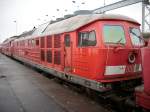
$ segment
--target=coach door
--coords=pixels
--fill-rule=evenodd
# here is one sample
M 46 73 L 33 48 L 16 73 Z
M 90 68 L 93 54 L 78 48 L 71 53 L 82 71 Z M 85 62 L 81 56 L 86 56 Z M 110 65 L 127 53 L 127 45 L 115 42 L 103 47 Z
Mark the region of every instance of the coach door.
M 64 39 L 64 53 L 65 51 L 64 56 L 64 70 L 67 72 L 71 72 L 71 54 L 72 46 L 70 36 L 69 34 L 65 34 Z

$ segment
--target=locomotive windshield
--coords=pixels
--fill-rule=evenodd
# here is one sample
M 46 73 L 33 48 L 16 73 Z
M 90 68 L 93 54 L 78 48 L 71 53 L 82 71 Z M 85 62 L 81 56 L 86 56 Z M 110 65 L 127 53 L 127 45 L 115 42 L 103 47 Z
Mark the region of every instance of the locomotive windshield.
M 130 28 L 130 37 L 133 45 L 137 46 L 141 46 L 145 44 L 144 43 L 142 39 L 141 38 L 141 34 L 139 29 L 135 28 Z
M 106 44 L 125 44 L 126 43 L 124 30 L 122 26 L 118 25 L 106 25 L 103 27 L 104 41 Z

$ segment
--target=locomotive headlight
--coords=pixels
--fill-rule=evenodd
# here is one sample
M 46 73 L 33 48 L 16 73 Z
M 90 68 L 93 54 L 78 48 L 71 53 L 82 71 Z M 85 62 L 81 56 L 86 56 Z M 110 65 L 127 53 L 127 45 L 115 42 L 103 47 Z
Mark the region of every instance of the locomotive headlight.
M 135 63 L 136 59 L 136 54 L 134 53 L 130 53 L 128 56 L 128 62 L 132 64 Z

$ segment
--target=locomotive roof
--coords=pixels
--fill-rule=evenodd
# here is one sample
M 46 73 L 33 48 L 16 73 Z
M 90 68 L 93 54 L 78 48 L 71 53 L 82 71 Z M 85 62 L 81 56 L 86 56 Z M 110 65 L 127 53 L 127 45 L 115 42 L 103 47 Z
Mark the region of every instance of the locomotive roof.
M 29 36 L 33 34 L 37 29 L 36 27 L 33 27 L 33 29 L 28 31 L 26 31 L 19 35 L 20 38 L 23 37 Z
M 37 32 L 37 28 L 35 27 L 32 28 L 34 29 L 27 31 L 26 31 L 19 35 L 18 38 L 17 38 L 13 41 L 16 41 L 23 40 L 27 38 L 31 38 L 31 35 L 35 32 L 36 33 Z
M 88 15 L 79 15 L 63 20 L 62 21 L 51 24 L 49 24 L 45 30 L 42 35 L 56 34 L 66 32 L 70 32 L 80 28 L 81 27 L 95 21 L 100 20 L 121 20 L 130 22 L 138 24 L 140 24 L 135 20 L 126 16 L 121 15 L 105 14 L 90 14 Z
M 20 36 L 15 36 L 8 38 L 1 43 L 4 44 L 9 43 L 9 42 L 14 40 L 18 38 Z
M 14 40 L 17 41 L 26 39 L 35 38 L 41 36 L 56 34 L 58 34 L 66 32 L 70 32 L 78 29 L 81 28 L 81 27 L 98 20 L 121 20 L 131 22 L 136 24 L 140 24 L 135 20 L 126 16 L 121 15 L 107 14 L 89 14 L 87 15 L 80 15 L 74 16 L 70 18 L 62 20 L 61 21 L 50 24 L 50 22 L 45 23 L 41 25 L 37 28 L 35 30 L 32 34 L 33 35 L 29 35 L 25 37 L 21 37 L 21 38 Z
M 25 35 L 20 35 L 20 38 L 15 40 L 16 41 L 25 40 L 23 39 L 27 39 L 30 38 L 28 39 L 36 37 L 42 34 L 47 27 L 50 22 L 45 22 L 47 23 L 44 23 L 38 26 L 38 28 L 33 28 L 32 31 L 31 29 L 32 33 L 28 33 L 29 32 L 30 32 L 29 30 L 27 33 L 29 34 L 27 35 L 23 36 Z

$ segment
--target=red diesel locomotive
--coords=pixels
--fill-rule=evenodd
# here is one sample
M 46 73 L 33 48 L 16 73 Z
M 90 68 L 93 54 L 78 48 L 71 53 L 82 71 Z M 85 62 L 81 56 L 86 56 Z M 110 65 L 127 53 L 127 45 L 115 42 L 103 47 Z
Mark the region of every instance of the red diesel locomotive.
M 8 41 L 2 44 L 2 53 L 12 56 L 17 59 L 54 75 L 55 76 L 86 87 L 102 92 L 106 91 L 111 90 L 116 86 L 126 85 L 126 87 L 132 86 L 137 83 L 137 80 L 141 79 L 142 68 L 141 65 L 141 57 L 140 48 L 145 45 L 141 37 L 140 28 L 140 24 L 136 21 L 132 19 L 125 16 L 117 15 L 112 15 L 102 14 L 104 15 L 96 14 L 89 14 L 85 15 L 79 15 L 75 16 L 53 23 L 47 23 L 40 26 L 31 34 L 26 36 L 22 36 L 13 40 Z M 9 43 L 9 50 L 5 50 L 6 46 Z

